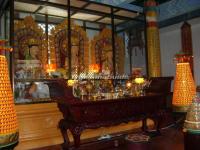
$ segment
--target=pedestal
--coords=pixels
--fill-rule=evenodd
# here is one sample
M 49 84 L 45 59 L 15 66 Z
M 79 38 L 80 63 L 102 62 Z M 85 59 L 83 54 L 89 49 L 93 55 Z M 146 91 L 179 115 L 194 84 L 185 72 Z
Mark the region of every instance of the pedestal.
M 200 148 L 200 133 L 185 132 L 184 133 L 184 149 L 187 150 L 199 150 Z
M 14 149 L 18 143 L 18 141 L 17 141 L 13 143 L 5 146 L 0 146 L 0 150 L 14 150 Z

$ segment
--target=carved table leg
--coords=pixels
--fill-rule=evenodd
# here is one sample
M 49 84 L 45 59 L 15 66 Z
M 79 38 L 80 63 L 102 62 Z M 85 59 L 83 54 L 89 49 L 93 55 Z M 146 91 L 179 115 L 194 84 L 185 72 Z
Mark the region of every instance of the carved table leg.
M 148 131 L 147 120 L 147 118 L 144 118 L 142 121 L 142 130 L 143 132 L 151 135 L 152 133 L 152 136 L 158 135 L 162 134 L 160 132 L 160 120 L 159 116 L 155 116 L 157 117 L 149 117 L 153 120 L 154 124 L 154 129 L 155 127 L 156 131 L 151 132 L 153 131 Z
M 143 120 L 142 118 L 142 131 L 145 132 L 147 131 L 147 119 L 146 116 Z
M 81 147 L 80 146 L 80 136 L 83 130 L 83 129 L 79 127 L 76 127 L 72 129 L 71 130 L 74 140 L 74 144 L 75 148 Z
M 161 135 L 160 129 L 161 127 L 162 119 L 164 115 L 165 111 L 161 110 L 163 111 L 159 111 L 159 112 L 156 116 L 155 122 L 154 120 L 156 127 L 155 125 L 157 133 L 160 135 Z
M 162 116 L 160 113 L 161 112 L 157 113 L 149 118 L 152 119 L 154 123 L 154 125 L 155 131 L 148 132 L 147 130 L 147 132 L 151 134 L 153 135 L 151 136 L 156 136 L 161 135 L 160 129 L 160 125 Z
M 74 143 L 74 144 L 77 149 L 80 145 L 80 134 L 79 134 L 74 135 L 73 133 Z
M 61 131 L 64 141 L 63 145 L 62 143 L 62 147 L 64 150 L 68 150 L 69 148 L 69 138 L 67 134 L 67 129 L 69 129 L 68 123 L 63 119 L 61 119 L 59 123 L 59 127 Z
M 156 130 L 156 134 L 159 135 L 161 135 L 160 128 L 160 118 L 158 117 L 159 118 L 155 118 L 153 119 L 155 126 Z

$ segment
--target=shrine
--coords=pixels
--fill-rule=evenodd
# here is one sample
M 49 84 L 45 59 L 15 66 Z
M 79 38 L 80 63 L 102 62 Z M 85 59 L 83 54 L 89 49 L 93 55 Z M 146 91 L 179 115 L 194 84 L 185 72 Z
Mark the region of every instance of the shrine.
M 200 75 L 199 70 L 199 46 L 198 38 L 200 30 L 199 13 L 200 3 L 196 0 L 162 0 L 120 0 L 116 1 L 96 0 L 0 0 L 0 55 L 1 61 L 0 68 L 0 149 L 6 149 L 25 150 L 29 149 L 38 150 L 67 150 L 72 149 L 105 150 L 114 149 L 118 150 L 147 149 L 176 149 L 197 150 L 200 136 L 199 119 L 199 106 L 200 101 L 199 94 Z M 171 136 L 177 133 L 177 137 Z M 192 140 L 193 136 L 196 140 Z

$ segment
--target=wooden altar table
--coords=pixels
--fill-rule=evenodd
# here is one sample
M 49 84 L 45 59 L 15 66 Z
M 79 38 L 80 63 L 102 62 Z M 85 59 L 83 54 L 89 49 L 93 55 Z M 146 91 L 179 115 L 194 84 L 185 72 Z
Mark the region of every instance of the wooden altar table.
M 69 144 L 69 140 L 67 134 L 67 130 L 69 129 L 73 135 L 75 147 L 80 147 L 80 137 L 83 130 L 88 129 L 93 129 L 97 128 L 102 127 L 117 125 L 121 123 L 126 123 L 130 121 L 137 121 L 142 120 L 143 122 L 142 128 L 145 132 L 147 128 L 146 123 L 146 119 L 149 118 L 153 119 L 157 130 L 159 133 L 159 125 L 161 114 L 161 110 L 163 109 L 165 102 L 165 96 L 162 94 L 150 93 L 144 96 L 130 97 L 121 98 L 115 99 L 104 100 L 92 101 L 82 101 L 74 97 L 73 98 L 72 90 L 65 85 L 65 82 L 51 82 L 49 84 L 51 96 L 57 99 L 57 103 L 60 111 L 62 112 L 64 119 L 60 120 L 59 127 L 62 133 L 64 140 L 64 146 L 67 150 Z

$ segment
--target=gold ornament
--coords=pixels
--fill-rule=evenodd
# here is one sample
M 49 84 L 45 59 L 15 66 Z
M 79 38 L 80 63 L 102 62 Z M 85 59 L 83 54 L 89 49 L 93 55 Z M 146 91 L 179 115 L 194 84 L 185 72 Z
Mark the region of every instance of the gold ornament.
M 42 28 L 36 23 L 32 17 L 33 16 L 28 16 L 23 19 L 25 20 L 19 21 L 19 20 L 15 22 L 14 29 L 14 35 L 15 33 L 14 40 L 14 58 L 15 60 L 20 59 L 25 59 L 26 52 L 30 45 L 37 45 L 40 51 L 38 56 L 44 68 L 47 63 L 47 53 L 48 49 L 46 37 Z
M 101 46 L 98 49 L 102 51 L 102 55 L 110 51 L 112 52 L 112 33 L 111 29 L 105 28 L 99 33 L 99 34 L 95 36 L 91 42 L 91 46 L 92 60 L 92 64 L 94 64 L 98 63 L 97 60 L 98 57 L 101 57 L 96 54 L 98 53 L 95 53 L 97 50 L 96 44 L 97 45 Z M 116 72 L 118 69 L 118 73 L 123 74 L 124 72 L 124 46 L 123 39 L 119 36 L 115 35 L 115 52 L 116 59 L 115 57 L 116 68 Z M 103 41 L 107 41 L 106 44 L 102 44 L 101 42 Z
M 69 21 L 65 20 L 64 21 L 51 30 L 51 33 L 49 37 L 50 43 L 51 57 L 50 55 L 51 61 L 51 63 L 53 63 L 57 65 L 57 68 L 63 67 L 61 64 L 60 51 L 63 50 L 66 55 L 67 58 L 65 59 L 67 60 L 69 56 L 68 55 L 69 52 L 65 50 L 69 49 L 68 48 L 68 38 L 67 40 L 68 34 L 67 35 L 68 27 L 68 22 Z M 78 70 L 80 71 L 86 70 L 88 69 L 89 61 L 89 41 L 86 33 L 81 27 L 77 25 L 72 21 L 71 22 L 71 45 L 74 46 L 78 46 L 79 48 L 83 47 L 81 48 L 83 49 L 79 49 L 79 53 L 81 51 L 80 55 L 79 56 L 79 66 Z M 80 45 L 80 40 L 82 40 L 82 45 Z M 66 64 L 66 68 L 68 68 L 68 67 L 67 62 Z M 57 42 L 61 42 L 63 44 L 61 44 Z M 73 50 L 72 49 L 71 54 L 73 53 Z M 84 67 L 83 69 L 82 67 L 83 65 Z

